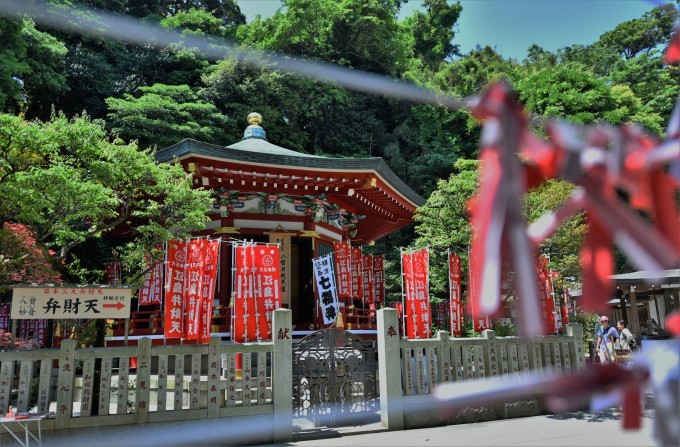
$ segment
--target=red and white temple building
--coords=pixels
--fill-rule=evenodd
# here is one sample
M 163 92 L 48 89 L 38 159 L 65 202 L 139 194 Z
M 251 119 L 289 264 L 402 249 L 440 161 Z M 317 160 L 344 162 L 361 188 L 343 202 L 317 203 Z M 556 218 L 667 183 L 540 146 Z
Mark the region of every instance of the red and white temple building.
M 260 125 L 262 118 L 258 113 L 248 115 L 248 126 L 241 141 L 225 147 L 188 139 L 158 151 L 156 157 L 161 162 L 180 162 L 187 172 L 192 172 L 195 187 L 212 190 L 214 202 L 208 213 L 210 219 L 205 229 L 195 235 L 222 239 L 212 321 L 212 333 L 224 336 L 229 334 L 232 296 L 232 241 L 237 240 L 261 243 L 280 243 L 281 249 L 282 306 L 292 310 L 294 333 L 299 336 L 324 327 L 322 318 L 318 313 L 313 283 L 312 259 L 333 252 L 333 242 L 350 241 L 352 246 L 371 245 L 380 238 L 410 223 L 416 210 L 424 201 L 391 170 L 382 158 L 333 158 L 304 154 L 272 144 L 266 138 L 266 132 Z M 144 306 L 132 314 L 128 334 L 133 339 L 139 336 L 163 336 L 161 309 Z M 345 302 L 338 325 L 350 330 L 369 331 L 376 329 L 365 311 L 349 307 L 356 303 Z M 118 323 L 114 335 L 123 336 L 122 325 Z

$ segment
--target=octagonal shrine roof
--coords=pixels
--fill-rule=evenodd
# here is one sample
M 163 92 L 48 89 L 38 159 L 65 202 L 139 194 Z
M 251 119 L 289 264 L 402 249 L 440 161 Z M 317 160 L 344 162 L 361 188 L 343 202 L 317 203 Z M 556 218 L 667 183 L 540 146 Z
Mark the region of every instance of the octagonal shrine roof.
M 225 147 L 188 139 L 158 151 L 156 157 L 159 162 L 169 162 L 176 159 L 192 172 L 204 187 L 216 188 L 221 186 L 230 189 L 297 195 L 326 194 L 328 200 L 357 214 L 362 214 L 366 216 L 357 226 L 357 242 L 367 243 L 392 232 L 410 223 L 417 207 L 423 205 L 425 200 L 401 180 L 380 157 L 358 158 L 334 158 L 305 154 L 278 146 L 267 141 L 265 132 L 256 122 L 247 128 L 243 140 Z

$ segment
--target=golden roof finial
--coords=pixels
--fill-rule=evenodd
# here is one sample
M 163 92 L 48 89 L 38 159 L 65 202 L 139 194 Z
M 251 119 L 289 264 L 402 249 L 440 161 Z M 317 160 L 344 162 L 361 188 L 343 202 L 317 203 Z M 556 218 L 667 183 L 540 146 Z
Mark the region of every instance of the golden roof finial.
M 257 125 L 261 124 L 262 120 L 262 116 L 258 113 L 257 112 L 253 112 L 248 115 L 247 120 L 249 124 L 253 125 Z

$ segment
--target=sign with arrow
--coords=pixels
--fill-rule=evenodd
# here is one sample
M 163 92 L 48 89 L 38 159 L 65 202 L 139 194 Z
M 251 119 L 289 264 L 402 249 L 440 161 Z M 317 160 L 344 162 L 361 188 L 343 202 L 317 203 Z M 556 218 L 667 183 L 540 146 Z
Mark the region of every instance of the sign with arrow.
M 11 319 L 108 319 L 129 318 L 130 314 L 132 289 L 96 287 L 28 287 L 24 288 L 14 288 L 13 293 L 11 315 Z

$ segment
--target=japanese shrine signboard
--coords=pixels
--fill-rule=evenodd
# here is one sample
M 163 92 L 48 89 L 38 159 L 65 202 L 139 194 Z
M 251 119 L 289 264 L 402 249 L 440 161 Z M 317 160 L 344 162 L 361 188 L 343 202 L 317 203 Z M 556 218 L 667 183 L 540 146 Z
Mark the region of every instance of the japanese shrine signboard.
M 115 288 L 81 287 L 68 288 L 64 287 L 27 287 L 25 288 L 14 288 L 13 293 L 11 315 L 11 319 L 106 319 L 129 318 L 130 313 L 132 289 Z

